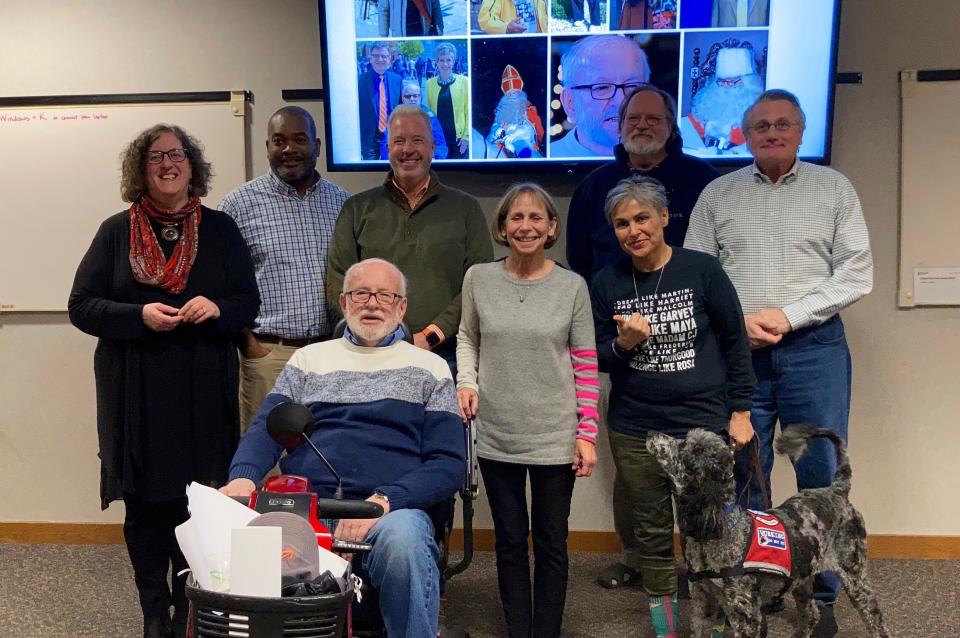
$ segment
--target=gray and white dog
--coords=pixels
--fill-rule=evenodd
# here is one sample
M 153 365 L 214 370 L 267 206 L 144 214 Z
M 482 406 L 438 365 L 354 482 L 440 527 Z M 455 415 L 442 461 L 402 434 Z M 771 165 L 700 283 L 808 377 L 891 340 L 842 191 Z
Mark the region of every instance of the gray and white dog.
M 803 490 L 768 513 L 783 523 L 793 560 L 788 577 L 762 570 L 740 569 L 755 531 L 753 517 L 735 504 L 734 459 L 732 451 L 720 436 L 702 429 L 692 430 L 683 441 L 655 433 L 648 434 L 647 448 L 668 474 L 674 489 L 684 558 L 690 573 L 710 576 L 691 582 L 691 636 L 707 637 L 719 612 L 725 613 L 736 637 L 761 637 L 764 621 L 761 606 L 783 590 L 792 592 L 799 613 L 794 636 L 810 637 L 820 615 L 813 596 L 814 575 L 823 570 L 838 571 L 851 601 L 865 622 L 871 637 L 888 637 L 876 595 L 867 580 L 866 533 L 863 518 L 849 500 L 852 472 L 843 441 L 831 431 L 805 426 L 791 426 L 777 440 L 776 449 L 795 462 L 804 455 L 809 440 L 824 436 L 835 444 L 838 464 L 833 483 L 829 487 Z

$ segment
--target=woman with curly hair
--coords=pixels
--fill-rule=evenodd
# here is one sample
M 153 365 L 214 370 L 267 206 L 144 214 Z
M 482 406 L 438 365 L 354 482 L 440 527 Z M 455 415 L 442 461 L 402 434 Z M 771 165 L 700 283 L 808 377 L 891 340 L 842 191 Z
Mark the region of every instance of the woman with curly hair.
M 198 142 L 179 127 L 160 124 L 140 133 L 122 154 L 121 196 L 131 207 L 105 220 L 78 268 L 68 304 L 72 324 L 99 339 L 94 358 L 96 384 L 102 507 L 119 498 L 125 502 L 124 534 L 133 569 L 144 618 L 144 637 L 167 637 L 185 634 L 187 607 L 182 580 L 175 575 L 187 565 L 174 536 L 174 528 L 188 518 L 185 488 L 192 480 L 215 487 L 224 484 L 239 434 L 238 365 L 234 340 L 243 328 L 252 326 L 260 304 L 250 254 L 234 222 L 226 214 L 203 207 L 199 198 L 207 194 L 212 171 Z M 167 584 L 172 564 L 173 593 Z

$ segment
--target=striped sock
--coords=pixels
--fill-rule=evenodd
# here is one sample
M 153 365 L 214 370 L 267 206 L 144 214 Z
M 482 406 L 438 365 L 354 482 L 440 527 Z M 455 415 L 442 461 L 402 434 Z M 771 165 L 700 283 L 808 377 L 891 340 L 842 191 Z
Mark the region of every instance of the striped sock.
M 679 607 L 677 593 L 667 596 L 649 596 L 648 603 L 651 615 L 651 621 L 657 638 L 677 638 L 679 625 Z

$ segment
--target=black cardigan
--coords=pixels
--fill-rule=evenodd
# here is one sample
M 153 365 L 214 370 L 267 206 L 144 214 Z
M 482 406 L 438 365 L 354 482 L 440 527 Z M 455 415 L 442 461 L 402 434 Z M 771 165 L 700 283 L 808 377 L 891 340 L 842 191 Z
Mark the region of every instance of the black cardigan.
M 239 436 L 238 369 L 235 338 L 243 328 L 252 326 L 260 304 L 250 253 L 234 222 L 226 214 L 202 207 L 197 254 L 184 290 L 180 295 L 136 282 L 129 265 L 130 227 L 128 210 L 110 217 L 103 223 L 78 268 L 68 303 L 70 319 L 81 330 L 99 338 L 94 357 L 97 403 L 97 422 L 101 463 L 101 499 L 103 508 L 126 492 L 151 501 L 170 500 L 184 495 L 184 488 L 191 480 L 211 485 L 223 484 Z M 142 307 L 155 301 L 179 308 L 198 295 L 206 296 L 220 308 L 220 318 L 197 324 L 184 324 L 169 332 L 153 332 L 142 323 Z M 174 244 L 160 239 L 161 246 L 168 255 Z

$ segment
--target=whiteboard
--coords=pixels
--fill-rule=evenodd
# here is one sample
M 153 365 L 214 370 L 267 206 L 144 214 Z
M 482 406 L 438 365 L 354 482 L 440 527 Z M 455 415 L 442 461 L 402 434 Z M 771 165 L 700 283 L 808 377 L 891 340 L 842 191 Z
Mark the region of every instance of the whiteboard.
M 146 103 L 0 107 L 0 312 L 65 311 L 75 271 L 103 220 L 129 206 L 120 199 L 120 152 L 142 131 L 157 123 L 177 124 L 202 143 L 206 159 L 212 164 L 214 175 L 205 204 L 214 208 L 226 193 L 247 180 L 243 92 L 234 92 L 234 101 L 175 103 Z
M 900 233 L 899 291 L 898 300 L 900 308 L 922 305 L 960 305 L 960 288 L 950 273 L 960 270 L 960 144 L 954 128 L 960 108 L 960 71 L 923 71 L 907 70 L 900 73 L 901 104 Z

